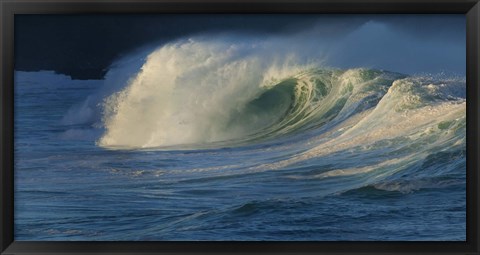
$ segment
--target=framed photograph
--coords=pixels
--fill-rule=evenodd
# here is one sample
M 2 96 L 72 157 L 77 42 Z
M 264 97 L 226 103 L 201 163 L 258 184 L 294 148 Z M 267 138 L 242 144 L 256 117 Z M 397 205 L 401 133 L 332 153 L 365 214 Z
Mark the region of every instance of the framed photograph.
M 133 1 L 1 0 L 1 6 L 1 176 L 1 254 L 441 254 L 479 254 L 478 216 L 479 74 L 480 6 L 476 0 L 396 1 L 268 1 Z

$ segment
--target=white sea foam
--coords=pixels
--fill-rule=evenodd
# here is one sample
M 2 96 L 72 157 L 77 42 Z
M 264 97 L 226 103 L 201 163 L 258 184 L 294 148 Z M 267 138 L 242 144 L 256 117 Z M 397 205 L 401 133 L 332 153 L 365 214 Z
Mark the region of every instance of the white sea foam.
M 292 74 L 287 64 L 271 65 L 275 60 L 267 54 L 260 56 L 249 53 L 253 50 L 257 52 L 267 49 L 251 49 L 232 44 L 198 42 L 194 40 L 187 40 L 163 46 L 149 55 L 141 70 L 130 82 L 126 88 L 106 98 L 104 102 L 104 121 L 106 132 L 97 144 L 107 147 L 123 146 L 139 148 L 220 141 L 237 137 L 246 131 L 239 127 L 227 129 L 227 123 L 235 112 L 240 110 L 260 93 L 265 82 L 273 79 L 270 75 L 274 74 L 277 80 Z

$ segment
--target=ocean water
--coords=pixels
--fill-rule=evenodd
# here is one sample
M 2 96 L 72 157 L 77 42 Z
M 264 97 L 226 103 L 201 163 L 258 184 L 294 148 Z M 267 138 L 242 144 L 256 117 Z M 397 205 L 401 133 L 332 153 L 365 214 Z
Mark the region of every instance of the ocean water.
M 111 69 L 104 80 L 76 80 L 48 71 L 15 73 L 15 240 L 283 240 L 335 241 L 344 240 L 421 241 L 466 240 L 466 155 L 465 139 L 466 111 L 465 78 L 442 75 L 407 75 L 390 71 L 361 68 L 344 69 L 328 68 L 317 64 L 279 63 L 263 54 L 261 59 L 244 47 L 200 42 L 190 40 L 168 44 L 152 51 L 124 59 Z

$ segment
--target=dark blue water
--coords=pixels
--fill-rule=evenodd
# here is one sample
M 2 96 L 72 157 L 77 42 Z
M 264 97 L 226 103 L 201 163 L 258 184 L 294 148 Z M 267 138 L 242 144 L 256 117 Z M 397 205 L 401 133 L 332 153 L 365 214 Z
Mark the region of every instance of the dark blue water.
M 96 142 L 105 132 L 105 128 L 95 128 L 90 124 L 67 124 L 65 119 L 74 104 L 81 104 L 88 96 L 96 93 L 104 81 L 73 81 L 66 77 L 47 72 L 31 73 L 17 72 L 15 86 L 15 240 L 298 240 L 466 240 L 465 157 L 464 102 L 454 99 L 445 106 L 440 96 L 419 107 L 434 107 L 427 112 L 445 111 L 441 120 L 433 116 L 431 121 L 420 121 L 419 115 L 404 115 L 418 123 L 423 123 L 410 132 L 399 123 L 397 129 L 385 128 L 375 133 L 367 133 L 383 123 L 355 130 L 355 125 L 379 105 L 378 100 L 370 100 L 374 107 L 355 108 L 356 113 L 366 111 L 364 115 L 346 114 L 343 120 L 328 128 L 314 125 L 291 134 L 225 148 L 139 149 L 114 149 L 98 146 Z M 353 134 L 342 141 L 343 128 Z M 336 112 L 327 121 L 334 121 L 343 114 Z M 386 99 L 386 89 L 377 97 Z M 448 115 L 459 108 L 459 114 Z

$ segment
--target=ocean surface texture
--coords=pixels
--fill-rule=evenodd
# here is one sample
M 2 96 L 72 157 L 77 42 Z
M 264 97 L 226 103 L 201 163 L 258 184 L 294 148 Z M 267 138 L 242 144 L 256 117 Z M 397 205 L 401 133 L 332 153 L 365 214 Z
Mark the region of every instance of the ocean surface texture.
M 262 45 L 217 43 L 189 39 L 167 44 L 155 50 L 126 58 L 113 66 L 104 80 L 76 80 L 50 71 L 15 73 L 15 240 L 301 240 L 323 241 L 332 240 L 435 240 L 465 240 L 466 236 L 466 146 L 466 111 L 465 78 L 442 75 L 409 75 L 388 71 L 365 68 L 337 69 L 314 63 L 301 64 L 289 55 L 279 60 L 275 54 L 259 56 L 255 54 Z

